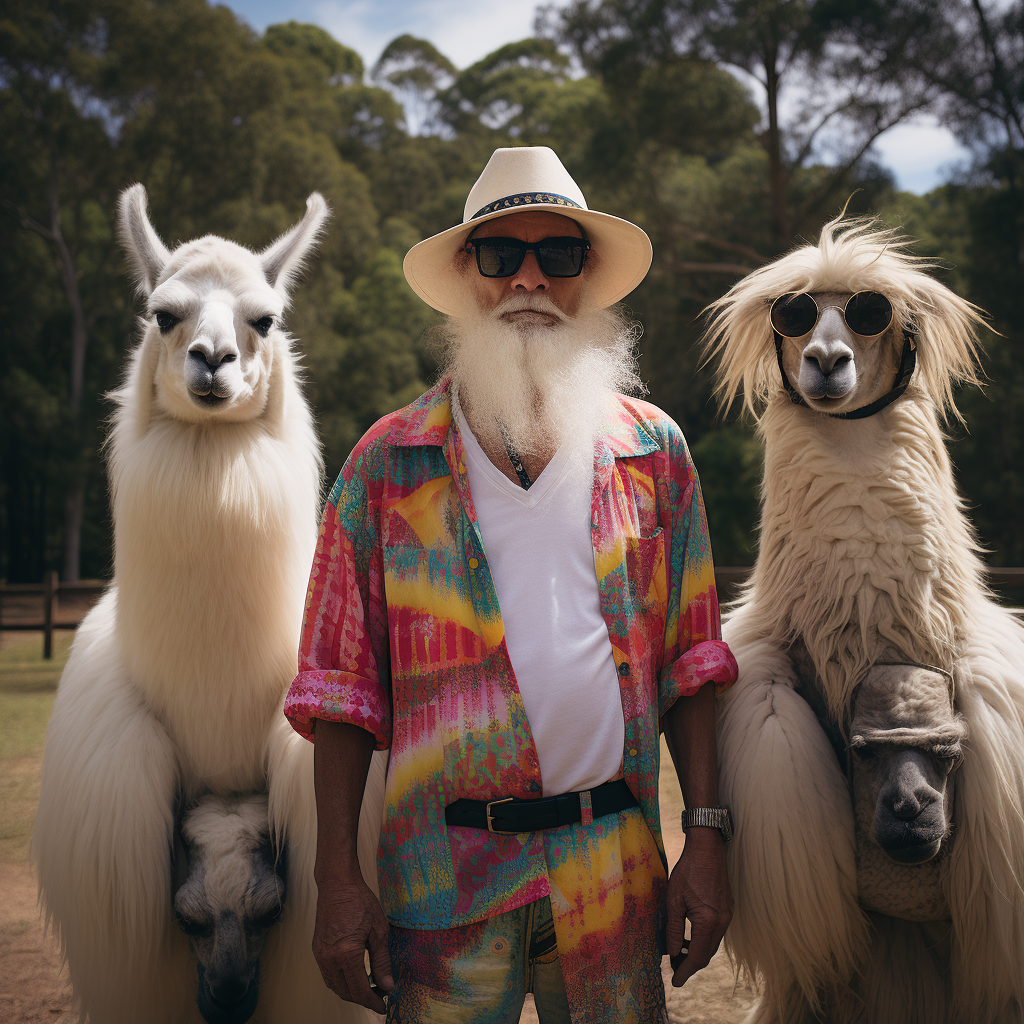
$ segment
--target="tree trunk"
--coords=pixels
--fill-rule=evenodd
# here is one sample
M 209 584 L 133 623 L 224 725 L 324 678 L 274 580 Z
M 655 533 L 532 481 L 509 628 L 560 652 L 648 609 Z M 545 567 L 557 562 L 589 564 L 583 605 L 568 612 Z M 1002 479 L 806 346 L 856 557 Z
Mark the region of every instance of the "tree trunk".
M 768 152 L 771 231 L 772 244 L 775 252 L 781 252 L 791 241 L 791 232 L 787 198 L 787 175 L 783 160 L 778 105 L 780 85 L 780 76 L 778 70 L 778 47 L 772 44 L 767 47 L 764 55 L 765 81 L 767 97 L 768 127 L 766 146 Z
M 80 543 L 84 504 L 84 480 L 70 485 L 65 496 L 63 579 L 67 582 L 79 581 L 80 576 Z
M 77 581 L 80 577 L 80 541 L 83 513 L 86 466 L 86 457 L 81 445 L 81 402 L 84 380 L 84 367 L 87 342 L 87 329 L 74 257 L 62 233 L 61 226 L 56 168 L 52 166 L 48 188 L 50 215 L 50 233 L 57 251 L 62 283 L 72 316 L 71 341 L 71 360 L 69 382 L 70 443 L 73 463 L 65 503 L 64 556 L 64 580 Z

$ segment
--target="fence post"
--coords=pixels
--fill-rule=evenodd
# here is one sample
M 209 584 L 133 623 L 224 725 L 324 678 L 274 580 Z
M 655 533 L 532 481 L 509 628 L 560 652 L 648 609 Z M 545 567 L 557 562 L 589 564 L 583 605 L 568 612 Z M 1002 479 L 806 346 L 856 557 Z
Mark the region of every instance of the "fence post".
M 44 659 L 52 659 L 53 647 L 53 631 L 54 609 L 56 601 L 58 586 L 58 572 L 50 571 L 44 575 L 44 642 L 43 655 Z

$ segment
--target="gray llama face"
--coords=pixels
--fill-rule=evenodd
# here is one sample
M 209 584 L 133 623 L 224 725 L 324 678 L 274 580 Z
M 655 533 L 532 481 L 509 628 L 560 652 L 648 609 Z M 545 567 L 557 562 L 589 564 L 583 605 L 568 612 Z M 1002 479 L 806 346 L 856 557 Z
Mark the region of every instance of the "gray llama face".
M 277 921 L 282 911 L 285 889 L 284 856 L 276 856 L 270 837 L 266 794 L 230 798 L 207 796 L 183 816 L 175 855 L 173 908 L 178 924 L 187 935 L 197 961 L 197 1005 L 207 1024 L 244 1024 L 254 1014 L 259 996 L 260 953 L 267 930 Z
M 912 665 L 879 665 L 872 669 L 857 695 L 851 733 L 855 812 L 862 827 L 891 859 L 904 864 L 920 864 L 936 856 L 951 826 L 949 775 L 960 757 L 964 728 L 951 707 L 947 679 L 939 673 Z
M 902 337 L 893 325 L 882 336 L 867 338 L 854 334 L 847 326 L 841 311 L 852 293 L 817 292 L 812 295 L 821 313 L 815 326 L 809 334 L 797 339 L 785 339 L 783 345 L 783 364 L 789 379 L 811 408 L 829 412 L 840 412 L 865 406 L 891 390 L 899 365 Z

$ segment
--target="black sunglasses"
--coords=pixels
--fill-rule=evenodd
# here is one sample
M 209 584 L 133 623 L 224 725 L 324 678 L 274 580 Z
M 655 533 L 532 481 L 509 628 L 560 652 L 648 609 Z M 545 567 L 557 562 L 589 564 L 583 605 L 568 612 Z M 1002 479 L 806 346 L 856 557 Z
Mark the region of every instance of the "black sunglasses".
M 860 291 L 850 296 L 844 307 L 831 305 L 819 308 L 813 297 L 805 292 L 783 294 L 772 303 L 769 317 L 772 329 L 785 338 L 800 338 L 814 329 L 822 311 L 829 308 L 840 309 L 847 325 L 852 332 L 860 336 L 871 337 L 883 334 L 893 322 L 894 312 L 890 301 L 882 294 L 872 291 Z
M 534 252 L 539 267 L 544 276 L 560 278 L 575 277 L 581 273 L 590 244 L 585 238 L 569 237 L 547 237 L 533 244 L 515 238 L 501 237 L 471 238 L 466 243 L 467 251 L 471 246 L 475 249 L 478 269 L 481 275 L 490 278 L 507 278 L 518 272 L 528 251 Z

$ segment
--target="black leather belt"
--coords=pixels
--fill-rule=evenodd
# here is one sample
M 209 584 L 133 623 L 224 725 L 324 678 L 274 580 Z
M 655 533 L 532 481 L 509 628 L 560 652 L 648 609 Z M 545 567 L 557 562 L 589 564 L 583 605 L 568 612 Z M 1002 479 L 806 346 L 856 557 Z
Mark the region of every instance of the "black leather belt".
M 526 800 L 512 797 L 500 798 L 489 801 L 462 798 L 445 807 L 445 820 L 448 825 L 482 829 L 497 834 L 515 834 L 559 827 L 581 821 L 588 796 L 593 819 L 638 805 L 635 797 L 623 778 L 602 784 L 592 790 Z

